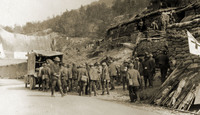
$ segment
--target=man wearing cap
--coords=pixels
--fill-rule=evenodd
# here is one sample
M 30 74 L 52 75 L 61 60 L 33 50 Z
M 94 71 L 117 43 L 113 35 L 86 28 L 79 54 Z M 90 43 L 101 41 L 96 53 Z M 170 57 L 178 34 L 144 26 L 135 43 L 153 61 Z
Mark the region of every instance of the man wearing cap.
M 109 70 L 110 80 L 111 84 L 110 82 L 111 86 L 111 90 L 114 90 L 115 89 L 115 85 L 114 82 L 117 76 L 117 69 L 115 63 L 114 64 L 112 60 L 110 60 Z
M 86 69 L 89 76 L 90 67 L 91 66 L 87 63 L 85 63 Z M 89 79 L 85 89 L 85 94 L 88 95 L 89 83 Z
M 73 84 L 72 82 L 73 86 L 72 84 L 72 90 L 74 87 L 77 91 L 78 81 L 78 72 L 77 67 L 75 63 L 73 63 L 72 70 L 72 76 Z
M 141 62 L 140 62 L 138 57 L 136 57 L 133 63 L 134 67 L 134 69 L 138 70 L 139 74 L 140 72 L 141 82 L 141 86 L 143 90 L 144 84 L 144 79 L 143 72 L 143 68 Z
M 167 73 L 169 66 L 169 59 L 165 50 L 161 51 L 163 52 L 158 56 L 158 61 L 161 75 L 161 82 L 163 83 L 165 81 Z
M 80 65 L 80 67 L 78 71 L 78 79 L 79 91 L 78 91 L 80 96 L 85 95 L 86 86 L 88 82 L 89 78 L 88 77 L 88 73 L 85 67 L 85 65 Z
M 52 86 L 51 93 L 52 97 L 55 97 L 54 93 L 55 91 L 55 87 L 57 83 L 58 85 L 58 87 L 60 91 L 62 98 L 64 95 L 63 90 L 61 84 L 61 77 L 60 79 L 61 75 L 61 70 L 60 72 L 61 69 L 59 64 L 60 60 L 60 58 L 59 57 L 55 57 L 54 60 L 54 64 L 53 64 L 51 69 L 52 79 Z
M 50 74 L 50 68 L 48 67 L 46 61 L 43 65 L 43 68 L 41 70 L 42 81 L 43 85 L 42 83 L 43 91 L 48 91 L 49 87 L 50 76 L 51 72 Z
M 102 79 L 101 77 L 102 83 L 102 95 L 104 95 L 105 87 L 107 89 L 107 93 L 109 96 L 109 87 L 108 89 L 109 85 L 110 79 L 108 68 L 106 63 L 104 63 L 106 62 L 102 63 L 102 68 L 103 66 L 102 71 L 102 77 L 101 75 Z
M 128 88 L 127 75 L 128 66 L 128 62 L 127 61 L 123 61 L 125 62 L 120 66 L 120 76 L 122 80 L 123 86 L 123 90 L 125 90 L 125 86 L 127 83 L 127 90 Z
M 61 80 L 63 91 L 65 94 L 67 91 L 68 82 L 69 78 L 68 73 L 68 69 L 66 68 L 66 64 L 61 64 L 61 71 L 60 69 L 61 76 Z
M 97 70 L 91 62 L 90 66 L 91 66 L 89 73 L 90 86 L 89 91 L 90 96 L 93 88 L 94 91 L 94 96 L 96 96 L 96 83 L 98 79 L 98 74 Z
M 96 66 L 98 75 L 97 85 L 97 89 L 101 90 L 102 86 L 101 82 L 102 68 L 102 67 L 98 61 L 97 64 L 97 68 Z
M 67 75 L 68 81 L 68 85 L 69 91 L 68 89 L 69 92 L 72 91 L 72 69 L 70 64 L 67 64 Z
M 121 79 L 122 81 L 120 74 L 120 65 L 116 65 L 117 73 L 117 78 L 116 79 L 118 86 L 121 85 L 121 81 L 122 83 Z
M 150 56 L 149 60 L 152 66 L 152 70 L 151 74 L 153 75 L 151 75 L 153 80 L 155 73 L 155 68 L 156 66 L 154 57 L 153 59 L 153 54 L 151 53 L 148 55 Z
M 140 83 L 141 85 L 141 80 L 140 75 L 138 71 L 134 69 L 133 68 L 134 65 L 133 64 L 129 64 L 129 69 L 127 73 L 127 78 L 129 82 L 129 94 L 131 101 L 132 102 L 136 101 L 134 100 L 140 101 L 140 96 L 138 90 L 139 92 Z M 136 96 L 136 99 L 133 97 Z
M 149 82 L 149 87 L 153 87 L 153 83 L 152 74 L 151 74 L 153 70 L 153 67 L 149 60 L 149 55 L 147 54 L 145 54 L 144 61 L 142 62 L 143 72 L 145 85 L 145 89 L 147 86 L 147 82 Z

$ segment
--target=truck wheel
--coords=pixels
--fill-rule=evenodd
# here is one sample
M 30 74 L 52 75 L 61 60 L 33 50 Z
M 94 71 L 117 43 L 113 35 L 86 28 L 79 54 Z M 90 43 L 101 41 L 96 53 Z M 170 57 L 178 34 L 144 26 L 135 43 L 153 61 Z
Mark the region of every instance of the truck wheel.
M 35 87 L 34 83 L 34 79 L 36 79 L 32 76 L 31 76 L 29 81 L 30 85 L 30 90 L 31 90 Z

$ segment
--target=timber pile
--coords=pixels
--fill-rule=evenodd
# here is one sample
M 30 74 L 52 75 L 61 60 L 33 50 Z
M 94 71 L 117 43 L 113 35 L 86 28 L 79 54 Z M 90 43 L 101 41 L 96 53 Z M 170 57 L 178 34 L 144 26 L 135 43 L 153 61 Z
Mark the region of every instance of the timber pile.
M 184 110 L 189 110 L 190 107 L 193 103 L 197 95 L 198 89 L 199 91 L 200 81 L 200 57 L 193 55 L 189 53 L 188 40 L 187 36 L 186 31 L 187 30 L 192 33 L 192 34 L 199 42 L 200 38 L 199 36 L 200 34 L 199 32 L 200 28 L 200 22 L 199 24 L 200 19 L 196 19 L 191 21 L 186 22 L 173 24 L 168 26 L 167 34 L 166 38 L 168 42 L 169 51 L 168 56 L 169 54 L 170 59 L 175 60 L 178 67 L 174 70 L 160 88 L 157 94 L 154 95 L 150 101 L 150 103 L 161 106 L 163 106 L 175 109 Z
M 184 110 L 189 110 L 190 107 L 193 103 L 195 99 L 196 95 L 198 91 L 200 79 L 199 76 L 200 76 L 200 72 L 198 71 L 200 68 L 200 66 L 197 67 L 193 65 L 195 64 L 190 64 L 186 66 L 181 64 L 178 68 L 176 68 L 168 78 L 162 85 L 159 90 L 157 94 L 154 95 L 150 102 L 156 105 L 168 107 L 173 109 Z

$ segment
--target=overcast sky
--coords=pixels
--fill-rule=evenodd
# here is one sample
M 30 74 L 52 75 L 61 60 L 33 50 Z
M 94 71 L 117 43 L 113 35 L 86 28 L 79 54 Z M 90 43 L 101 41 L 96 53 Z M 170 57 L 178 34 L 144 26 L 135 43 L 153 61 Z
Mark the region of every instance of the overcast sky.
M 30 21 L 35 21 L 44 20 L 48 18 L 46 17 L 51 17 L 54 15 L 60 14 L 65 11 L 67 10 L 76 9 L 83 5 L 89 4 L 94 1 L 99 1 L 97 0 L 0 0 L 0 25 L 7 26 L 14 26 L 14 24 L 21 25 L 23 25 Z

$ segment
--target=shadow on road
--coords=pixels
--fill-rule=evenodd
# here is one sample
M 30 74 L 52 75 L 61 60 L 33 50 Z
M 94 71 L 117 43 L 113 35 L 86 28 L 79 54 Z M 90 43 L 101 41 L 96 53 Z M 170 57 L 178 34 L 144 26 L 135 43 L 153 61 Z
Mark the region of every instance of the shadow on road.
M 190 111 L 196 111 L 196 112 L 200 110 L 200 104 L 195 104 L 197 105 L 192 105 L 189 110 Z
M 26 96 L 35 97 L 51 97 L 51 95 L 28 95 Z
M 25 88 L 23 87 L 15 87 L 11 88 L 8 88 L 8 90 L 25 90 Z

